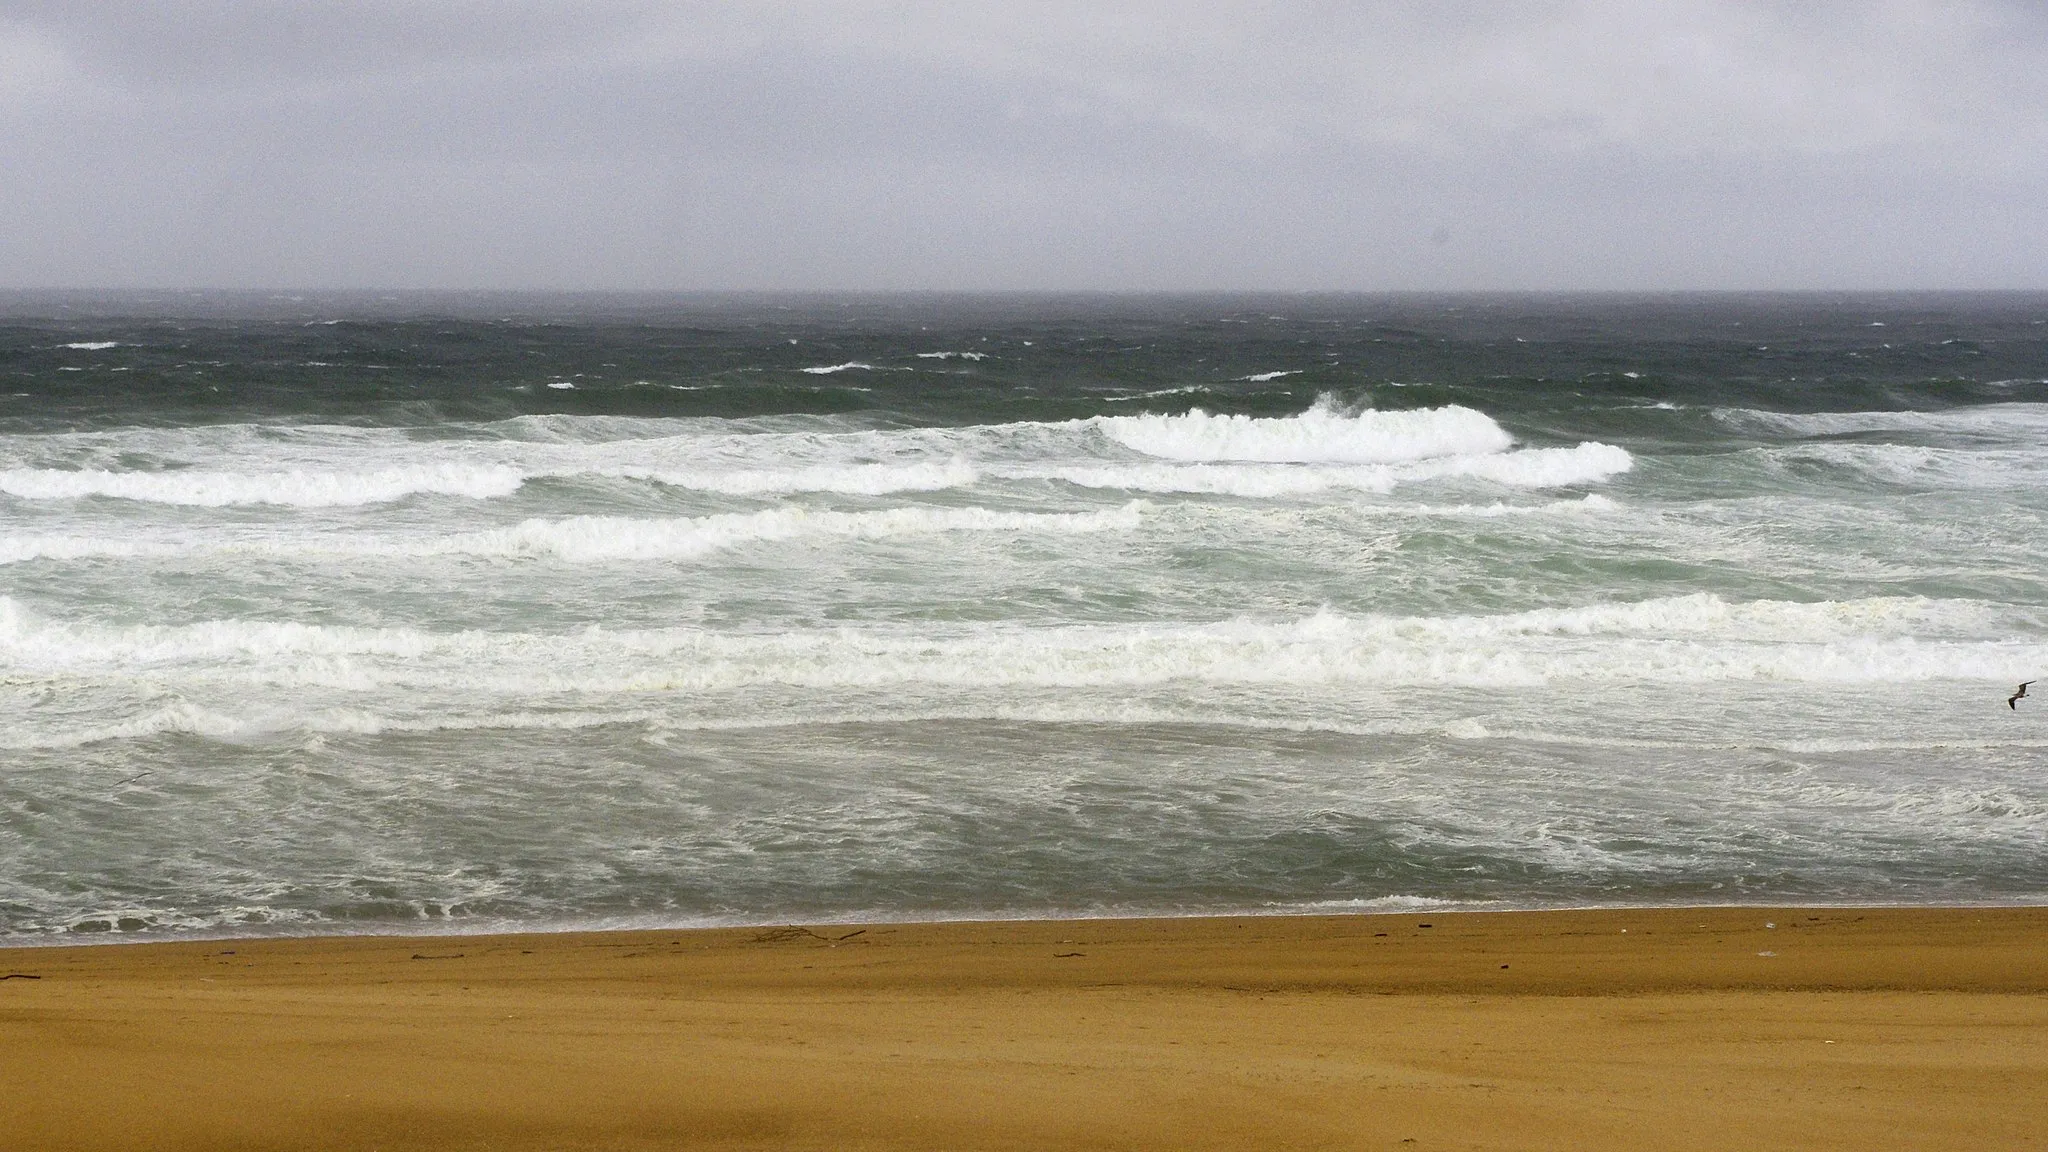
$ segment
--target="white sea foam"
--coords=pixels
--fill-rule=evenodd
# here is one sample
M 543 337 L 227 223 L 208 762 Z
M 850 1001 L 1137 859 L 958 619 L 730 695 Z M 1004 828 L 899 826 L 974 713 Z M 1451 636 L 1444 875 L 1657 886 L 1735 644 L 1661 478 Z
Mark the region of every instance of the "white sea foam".
M 68 728 L 24 725 L 0 726 L 0 748 L 50 750 L 167 735 L 190 735 L 221 742 L 248 742 L 287 733 L 362 735 L 409 732 L 508 730 L 574 731 L 613 725 L 663 722 L 659 713 L 622 711 L 510 711 L 424 715 L 389 715 L 358 708 L 324 708 L 307 712 L 278 709 L 238 717 L 182 701 L 170 705 L 145 709 L 113 722 Z
M 1621 738 L 1512 725 L 1493 728 L 1468 718 L 1446 723 L 1427 719 L 1360 721 L 1337 715 L 1310 717 L 1269 716 L 1218 710 L 1214 705 L 1164 707 L 1113 696 L 1055 699 L 1007 695 L 952 702 L 867 699 L 855 707 L 778 707 L 769 711 L 697 714 L 664 707 L 587 710 L 434 711 L 414 709 L 322 708 L 239 718 L 181 703 L 142 711 L 113 723 L 75 728 L 0 724 L 0 748 L 50 750 L 169 734 L 192 735 L 236 744 L 291 734 L 374 736 L 407 733 L 502 731 L 575 731 L 624 726 L 643 727 L 650 742 L 665 744 L 667 733 L 826 728 L 873 723 L 910 724 L 963 721 L 1055 725 L 1178 726 L 1362 737 L 1439 737 L 1464 742 L 1508 742 L 1576 748 L 1701 753 L 1773 750 L 1796 754 L 2048 750 L 2048 739 L 2006 735 L 1993 739 L 1942 738 L 1885 740 L 1772 739 L 1750 732 L 1738 740 Z M 1968 792 L 1958 811 L 1982 811 L 1986 795 Z M 2048 806 L 2003 805 L 2048 821 Z M 1996 789 L 1992 797 L 2010 797 L 2010 790 Z
M 1281 418 L 1213 415 L 1198 409 L 1178 416 L 1148 415 L 1098 418 L 1105 434 L 1118 443 L 1150 456 L 1173 460 L 1375 464 L 1500 453 L 1512 446 L 1513 439 L 1486 414 L 1461 406 L 1399 411 L 1368 410 L 1347 415 L 1326 404 L 1320 404 L 1299 415 Z
M 1180 395 L 1201 392 L 1207 390 L 1201 386 L 1182 386 L 1120 396 L 1108 397 L 1109 402 L 1129 402 L 1171 395 Z
M 1859 482 L 1874 481 L 1912 488 L 1983 490 L 2038 486 L 2048 475 L 2048 454 L 2031 447 L 1971 449 L 1880 443 L 1824 441 L 1775 446 L 1761 451 L 1768 465 L 1780 471 L 1815 465 L 1852 474 Z
M 866 495 L 966 487 L 984 479 L 1055 479 L 1097 488 L 1275 497 L 1341 489 L 1384 492 L 1397 485 L 1446 478 L 1473 479 L 1515 487 L 1552 487 L 1601 481 L 1632 466 L 1627 451 L 1605 443 L 1508 451 L 1511 438 L 1483 413 L 1457 408 L 1345 415 L 1323 404 L 1292 418 L 1257 418 L 1184 414 L 952 427 L 869 429 L 839 419 L 659 420 L 605 417 L 533 417 L 466 428 L 467 435 L 424 440 L 401 429 L 241 426 L 0 437 L 0 490 L 26 500 L 97 496 L 193 505 L 273 504 L 318 507 L 389 502 L 420 493 L 502 498 L 533 479 L 630 478 L 736 497 L 812 491 Z M 157 464 L 151 471 L 135 469 L 137 458 Z
M 1281 370 L 1254 374 L 1238 377 L 1238 380 L 1246 382 L 1266 382 L 1292 375 L 1301 374 L 1301 370 Z
M 966 351 L 940 351 L 915 354 L 918 358 L 942 360 L 956 358 L 978 361 L 988 358 L 986 353 Z
M 1634 462 L 1624 448 L 1588 442 L 1569 449 L 1529 449 L 1517 452 L 1425 460 L 1403 465 L 1355 466 L 1348 467 L 1250 464 L 1127 464 L 1005 469 L 995 473 L 1014 477 L 1035 476 L 1092 488 L 1142 492 L 1208 494 L 1263 499 L 1347 489 L 1380 494 L 1389 493 L 1402 484 L 1443 478 L 1470 478 L 1521 488 L 1563 487 L 1600 481 L 1629 470 Z
M 161 542 L 147 542 L 101 535 L 61 534 L 38 536 L 8 534 L 0 537 L 0 566 L 37 560 L 70 560 L 105 557 L 175 556 L 183 551 L 182 546 Z
M 875 627 L 744 633 L 684 628 L 551 634 L 429 631 L 238 620 L 171 626 L 101 627 L 40 620 L 0 597 L 0 666 L 13 675 L 174 673 L 272 684 L 473 694 L 725 692 L 772 685 L 862 691 L 917 684 L 933 690 L 1123 688 L 1170 684 L 1364 685 L 1390 687 L 1539 685 L 1563 680 L 1620 683 L 1780 682 L 1832 684 L 1940 680 L 2003 681 L 2011 667 L 2048 663 L 2048 637 L 2022 642 L 1981 636 L 1997 623 L 1993 605 L 1902 598 L 1810 603 L 1767 601 L 1732 603 L 1700 595 L 1488 616 L 1410 617 L 1320 615 L 1294 620 L 1239 619 L 1212 623 L 1038 627 L 991 625 L 934 630 Z M 1932 624 L 1958 634 L 1951 640 L 1926 639 Z
M 1133 529 L 1138 525 L 1143 505 L 1135 501 L 1119 509 L 1081 513 L 1020 513 L 977 508 L 903 508 L 863 512 L 814 511 L 797 508 L 659 520 L 596 516 L 528 520 L 512 527 L 393 545 L 409 554 L 544 556 L 573 561 L 616 559 L 683 559 L 742 544 L 809 537 L 876 538 L 922 534 L 977 531 L 1086 533 Z
M 674 487 L 742 496 L 814 492 L 866 495 L 930 491 L 969 486 L 977 482 L 979 474 L 962 459 L 907 465 L 859 464 L 834 467 L 813 467 L 784 470 L 738 469 L 727 471 L 673 471 L 629 468 L 591 469 L 592 473 L 630 479 L 643 479 Z
M 498 465 L 423 465 L 361 473 L 306 473 L 113 472 L 102 470 L 16 470 L 0 472 L 0 491 L 21 499 L 50 500 L 97 496 L 167 504 L 213 506 L 268 504 L 312 508 L 386 503 L 419 494 L 459 495 L 477 499 L 510 496 L 531 479 L 593 477 L 646 481 L 672 487 L 737 496 L 779 495 L 812 492 L 864 495 L 935 491 L 975 485 L 980 474 L 961 458 L 919 463 L 797 466 L 781 469 L 743 468 L 670 469 L 601 464 L 520 470 Z M 27 539 L 0 540 L 0 563 L 31 557 Z M 35 544 L 37 556 L 62 557 L 72 545 L 49 538 Z
M 180 701 L 170 706 L 148 710 L 126 718 L 106 723 L 60 728 L 23 725 L 0 726 L 0 747 L 18 750 L 75 748 L 112 741 L 141 739 L 170 734 L 194 735 L 217 741 L 240 740 L 254 733 L 249 722 Z
M 1718 408 L 1712 413 L 1717 421 L 1738 429 L 1760 431 L 1771 435 L 1828 436 L 1881 432 L 1939 433 L 1997 437 L 2031 436 L 2048 429 L 2048 403 L 2003 403 L 1932 411 L 1867 411 L 1788 413 L 1736 408 Z
M 1624 448 L 1597 442 L 1585 442 L 1570 448 L 1527 449 L 1514 452 L 1421 461 L 1395 469 L 1398 480 L 1409 481 L 1454 477 L 1479 479 L 1514 487 L 1545 488 L 1598 482 L 1632 469 L 1634 460 Z
M 1619 502 L 1598 494 L 1588 494 L 1580 498 L 1548 501 L 1538 504 L 1513 504 L 1505 503 L 1444 505 L 1391 503 L 1354 506 L 1355 510 L 1364 514 L 1424 518 L 1465 518 L 1482 519 L 1610 512 L 1625 507 Z
M 383 503 L 418 494 L 456 495 L 475 499 L 502 497 L 518 490 L 524 480 L 516 470 L 500 467 L 439 464 L 355 472 L 312 472 L 248 473 L 183 470 L 147 472 L 92 469 L 13 469 L 0 472 L 0 492 L 22 499 L 49 500 L 106 497 L 146 502 L 213 507 L 256 504 L 325 507 Z
M 1123 464 L 1013 469 L 1000 473 L 1011 477 L 1048 479 L 1094 489 L 1135 492 L 1219 495 L 1253 499 L 1268 499 L 1346 489 L 1383 494 L 1391 492 L 1398 482 L 1387 470 L 1376 468 L 1339 469 L 1284 466 L 1216 464 L 1170 465 Z
M 10 945 L 70 945 L 105 934 L 112 936 L 138 934 L 174 933 L 205 937 L 246 933 L 256 928 L 292 925 L 301 927 L 329 922 L 330 917 L 320 911 L 255 904 L 230 905 L 199 912 L 117 904 L 97 906 L 90 911 L 39 924 L 31 919 L 17 929 L 0 930 L 0 936 L 8 937 Z
M 792 508 L 660 519 L 598 516 L 529 519 L 507 527 L 443 535 L 342 534 L 270 529 L 219 533 L 203 541 L 138 540 L 122 536 L 19 536 L 0 539 L 0 565 L 42 559 L 248 555 L 301 560 L 338 557 L 397 558 L 461 556 L 544 558 L 574 562 L 614 560 L 688 559 L 745 544 L 817 538 L 865 539 L 966 532 L 1082 534 L 1136 529 L 1147 506 L 1139 500 L 1117 508 L 1073 513 L 1016 512 L 976 507 L 948 508 L 911 507 L 855 512 Z
M 826 375 L 855 370 L 869 371 L 873 370 L 873 366 L 863 362 L 847 362 L 835 365 L 807 367 L 800 370 L 806 374 Z
M 1826 640 L 1875 635 L 1909 635 L 1938 621 L 1987 625 L 1996 622 L 1998 608 L 1972 601 L 1935 601 L 1922 597 L 1885 597 L 1838 601 L 1801 602 L 1770 600 L 1730 602 L 1712 594 L 1701 593 L 1633 602 L 1603 603 L 1580 608 L 1542 609 L 1505 615 L 1422 618 L 1404 622 L 1401 626 L 1434 630 L 1446 639 L 1468 639 L 1518 634 L 1588 635 L 1603 634 L 1662 636 L 1709 634 L 1767 640 Z
M 73 342 L 62 345 L 65 349 L 94 351 L 109 349 L 119 346 L 119 341 L 87 341 L 83 342 Z

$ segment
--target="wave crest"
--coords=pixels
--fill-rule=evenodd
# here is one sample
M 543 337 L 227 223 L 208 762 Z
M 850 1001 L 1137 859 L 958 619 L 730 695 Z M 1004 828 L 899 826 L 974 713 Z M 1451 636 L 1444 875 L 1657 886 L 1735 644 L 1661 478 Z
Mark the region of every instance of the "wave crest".
M 1481 456 L 1506 451 L 1514 439 L 1487 414 L 1461 406 L 1398 411 L 1367 410 L 1347 415 L 1328 402 L 1320 402 L 1297 416 L 1273 418 L 1210 414 L 1198 408 L 1181 415 L 1116 416 L 1099 418 L 1104 434 L 1119 444 L 1149 456 L 1180 461 L 1234 461 L 1288 463 L 1387 464 L 1442 457 Z
M 866 539 L 960 532 L 1030 532 L 1076 534 L 1135 530 L 1148 504 L 1133 500 L 1119 507 L 1088 512 L 1032 513 L 974 507 L 952 508 L 905 507 L 855 512 L 783 508 L 695 517 L 651 518 L 592 516 L 529 519 L 506 527 L 442 536 L 341 535 L 317 533 L 247 535 L 204 544 L 72 535 L 0 538 L 0 565 L 43 559 L 67 560 L 100 557 L 169 557 L 203 555 L 247 555 L 286 558 L 332 557 L 409 558 L 441 556 L 542 557 L 573 562 L 689 558 L 751 543 L 816 538 Z
M 768 684 L 861 690 L 917 681 L 959 688 L 1137 686 L 1175 682 L 1496 686 L 1568 679 L 1621 682 L 1768 680 L 1823 682 L 2004 678 L 2009 668 L 2048 656 L 2048 647 L 1992 635 L 1999 622 L 1998 605 L 1904 597 L 1818 602 L 1730 601 L 1702 594 L 1484 616 L 1347 616 L 1329 612 L 1288 620 L 1240 618 L 1208 623 L 963 627 L 931 630 L 876 626 L 752 633 L 683 628 L 581 631 L 563 634 L 435 631 L 227 619 L 180 625 L 108 627 L 45 621 L 0 596 L 0 667 L 29 676 L 148 668 L 206 676 L 232 668 L 263 683 L 345 680 L 352 687 L 480 688 L 490 692 L 721 690 Z
M 975 507 L 944 509 L 910 507 L 864 512 L 815 511 L 795 508 L 661 520 L 595 516 L 527 520 L 518 525 L 421 543 L 415 554 L 542 555 L 575 561 L 614 559 L 678 559 L 748 543 L 808 537 L 875 538 L 964 531 L 1087 533 L 1136 528 L 1144 505 L 1135 501 L 1117 509 L 1082 513 L 1022 513 Z
M 510 495 L 521 487 L 525 478 L 513 468 L 446 463 L 358 472 L 293 471 L 270 473 L 215 472 L 194 470 L 121 472 L 96 469 L 13 469 L 0 472 L 0 491 L 20 499 L 47 500 L 105 497 L 164 504 L 212 507 L 262 504 L 301 507 L 338 507 L 390 502 L 418 494 L 453 495 L 482 500 Z

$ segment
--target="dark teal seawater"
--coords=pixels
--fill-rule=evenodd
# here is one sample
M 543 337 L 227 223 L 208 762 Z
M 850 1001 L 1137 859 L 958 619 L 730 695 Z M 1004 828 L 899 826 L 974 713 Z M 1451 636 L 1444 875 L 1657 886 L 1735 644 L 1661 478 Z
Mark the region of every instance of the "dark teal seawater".
M 861 413 L 916 424 L 968 424 L 1089 417 L 1163 388 L 1177 391 L 1146 407 L 1198 406 L 1264 416 L 1298 412 L 1320 395 L 1397 397 L 1405 407 L 1466 403 L 1523 427 L 1575 437 L 1613 429 L 1711 440 L 1713 434 L 1626 415 L 1656 402 L 1796 411 L 1931 409 L 2048 397 L 2048 302 L 2041 294 L 1586 296 L 853 296 L 849 297 L 410 295 L 298 296 L 170 293 L 142 296 L 0 295 L 0 420 L 19 430 L 286 419 L 413 425 L 543 414 L 704 417 Z M 802 370 L 850 361 L 904 370 L 820 378 Z M 118 341 L 107 353 L 83 358 L 64 343 Z M 985 361 L 918 359 L 931 351 L 984 352 Z M 1261 383 L 1243 378 L 1282 371 L 1294 374 Z

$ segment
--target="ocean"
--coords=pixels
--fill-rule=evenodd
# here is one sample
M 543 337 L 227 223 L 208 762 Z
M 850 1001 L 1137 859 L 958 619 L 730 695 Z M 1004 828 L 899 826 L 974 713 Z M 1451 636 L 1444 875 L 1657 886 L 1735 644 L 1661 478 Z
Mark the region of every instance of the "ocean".
M 2006 705 L 2017 682 L 2048 674 L 2048 295 L 1346 296 L 696 296 L 77 294 L 0 295 L 0 938 L 19 943 L 249 934 L 455 931 L 917 918 L 1660 904 L 2039 902 L 2048 896 L 2048 694 Z

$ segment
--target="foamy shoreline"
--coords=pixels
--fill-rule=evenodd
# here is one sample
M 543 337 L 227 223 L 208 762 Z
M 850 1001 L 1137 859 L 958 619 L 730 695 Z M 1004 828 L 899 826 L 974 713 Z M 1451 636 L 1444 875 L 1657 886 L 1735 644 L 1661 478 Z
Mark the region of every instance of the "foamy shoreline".
M 142 947 L 162 945 L 298 941 L 450 940 L 681 932 L 766 931 L 796 927 L 829 928 L 965 925 L 1014 926 L 1114 923 L 1165 923 L 1222 920 L 1269 920 L 1436 915 L 1497 915 L 1768 912 L 1805 913 L 2012 910 L 2048 910 L 2048 898 L 1880 902 L 1873 901 L 1713 903 L 1683 902 L 1599 903 L 1430 900 L 1418 897 L 1393 897 L 1346 906 L 1336 902 L 1266 908 L 1233 906 L 1188 910 L 1139 908 L 1042 912 L 1005 910 L 892 912 L 868 911 L 763 917 L 700 918 L 665 921 L 652 918 L 538 921 L 391 921 L 356 928 L 304 931 L 306 925 L 252 926 L 250 931 L 193 931 L 54 933 L 0 938 L 0 954 L 18 950 L 83 947 Z

